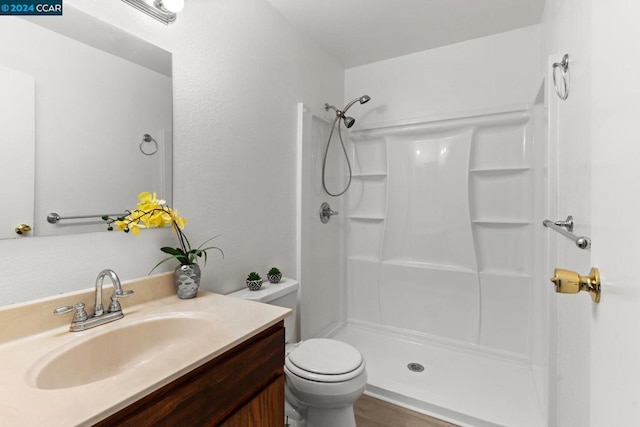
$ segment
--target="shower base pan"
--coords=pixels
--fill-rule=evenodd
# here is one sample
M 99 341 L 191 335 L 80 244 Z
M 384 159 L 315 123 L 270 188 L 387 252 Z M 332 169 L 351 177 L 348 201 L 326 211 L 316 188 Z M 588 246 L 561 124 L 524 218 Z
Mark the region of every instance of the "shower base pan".
M 366 360 L 368 377 L 366 394 L 461 426 L 484 427 L 544 427 L 546 423 L 543 418 L 530 365 L 526 363 L 439 344 L 420 342 L 358 324 L 348 323 L 329 333 L 330 337 L 352 345 L 361 351 Z

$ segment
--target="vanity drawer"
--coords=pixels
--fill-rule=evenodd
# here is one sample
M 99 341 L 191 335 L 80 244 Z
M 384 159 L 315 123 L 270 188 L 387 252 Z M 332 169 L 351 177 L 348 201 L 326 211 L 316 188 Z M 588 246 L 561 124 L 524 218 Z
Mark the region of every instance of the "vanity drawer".
M 284 322 L 279 323 L 196 369 L 96 424 L 96 426 L 130 426 L 134 427 L 147 426 L 213 426 L 220 425 L 222 421 L 232 419 L 235 412 L 242 408 L 243 412 L 254 406 L 274 420 L 284 420 Z M 251 405 L 252 400 L 262 398 L 267 389 L 271 397 L 268 401 L 270 407 L 266 412 L 262 404 Z M 254 426 L 271 426 L 271 421 Z M 249 418 L 260 419 L 261 415 L 257 413 Z

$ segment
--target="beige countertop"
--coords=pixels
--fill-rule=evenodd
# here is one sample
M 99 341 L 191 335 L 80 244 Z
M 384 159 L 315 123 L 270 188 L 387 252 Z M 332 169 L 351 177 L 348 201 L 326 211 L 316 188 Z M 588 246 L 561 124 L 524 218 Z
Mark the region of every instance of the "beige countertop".
M 135 289 L 136 294 L 122 301 L 125 318 L 81 332 L 68 332 L 71 315 L 53 316 L 52 307 L 93 298 L 93 290 L 85 291 L 0 309 L 0 322 L 3 326 L 0 338 L 0 422 L 3 426 L 57 426 L 92 425 L 230 349 L 287 317 L 291 310 L 201 291 L 196 299 L 181 300 L 176 297 L 171 285 L 171 275 L 165 274 L 123 283 L 123 289 Z M 132 365 L 112 376 L 83 385 L 57 389 L 39 389 L 35 378 L 40 368 L 68 349 L 80 346 L 86 341 L 99 345 L 100 351 L 111 352 L 109 345 L 115 336 L 126 339 L 130 325 L 170 317 L 202 319 L 196 327 L 185 331 L 179 342 L 168 343 L 148 354 L 131 355 Z M 105 286 L 104 295 L 107 300 L 112 286 Z M 93 304 L 89 302 L 86 307 L 91 315 Z M 46 330 L 47 318 L 54 327 Z M 92 369 L 99 370 L 101 366 L 92 366 Z M 151 330 L 160 335 L 162 330 Z M 64 326 L 59 325 L 61 316 Z

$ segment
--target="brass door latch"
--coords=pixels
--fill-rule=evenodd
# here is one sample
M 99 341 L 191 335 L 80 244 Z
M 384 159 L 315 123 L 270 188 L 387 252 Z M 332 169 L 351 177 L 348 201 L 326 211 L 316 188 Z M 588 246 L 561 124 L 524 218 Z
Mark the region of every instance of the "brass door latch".
M 31 230 L 31 228 L 29 225 L 25 224 L 18 224 L 14 229 L 15 233 L 19 235 L 24 235 L 28 234 Z
M 556 292 L 561 293 L 574 294 L 583 291 L 589 292 L 594 303 L 600 303 L 601 289 L 600 273 L 598 269 L 594 267 L 590 271 L 588 276 L 581 276 L 576 272 L 563 269 L 555 269 L 554 276 L 551 280 L 555 285 Z

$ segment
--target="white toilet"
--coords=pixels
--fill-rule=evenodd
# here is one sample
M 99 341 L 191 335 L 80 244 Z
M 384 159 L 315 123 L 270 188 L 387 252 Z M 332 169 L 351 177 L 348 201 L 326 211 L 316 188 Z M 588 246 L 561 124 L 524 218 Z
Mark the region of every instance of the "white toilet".
M 279 284 L 264 283 L 259 291 L 244 289 L 228 295 L 231 296 L 291 308 L 294 312 L 285 322 L 287 344 L 284 370 L 286 377 L 286 414 L 292 427 L 356 427 L 352 404 L 363 394 L 367 378 L 364 358 L 358 350 L 347 344 L 333 339 L 310 339 L 297 344 L 293 343 L 297 335 L 296 324 L 296 314 L 298 282 L 294 280 L 283 278 Z

